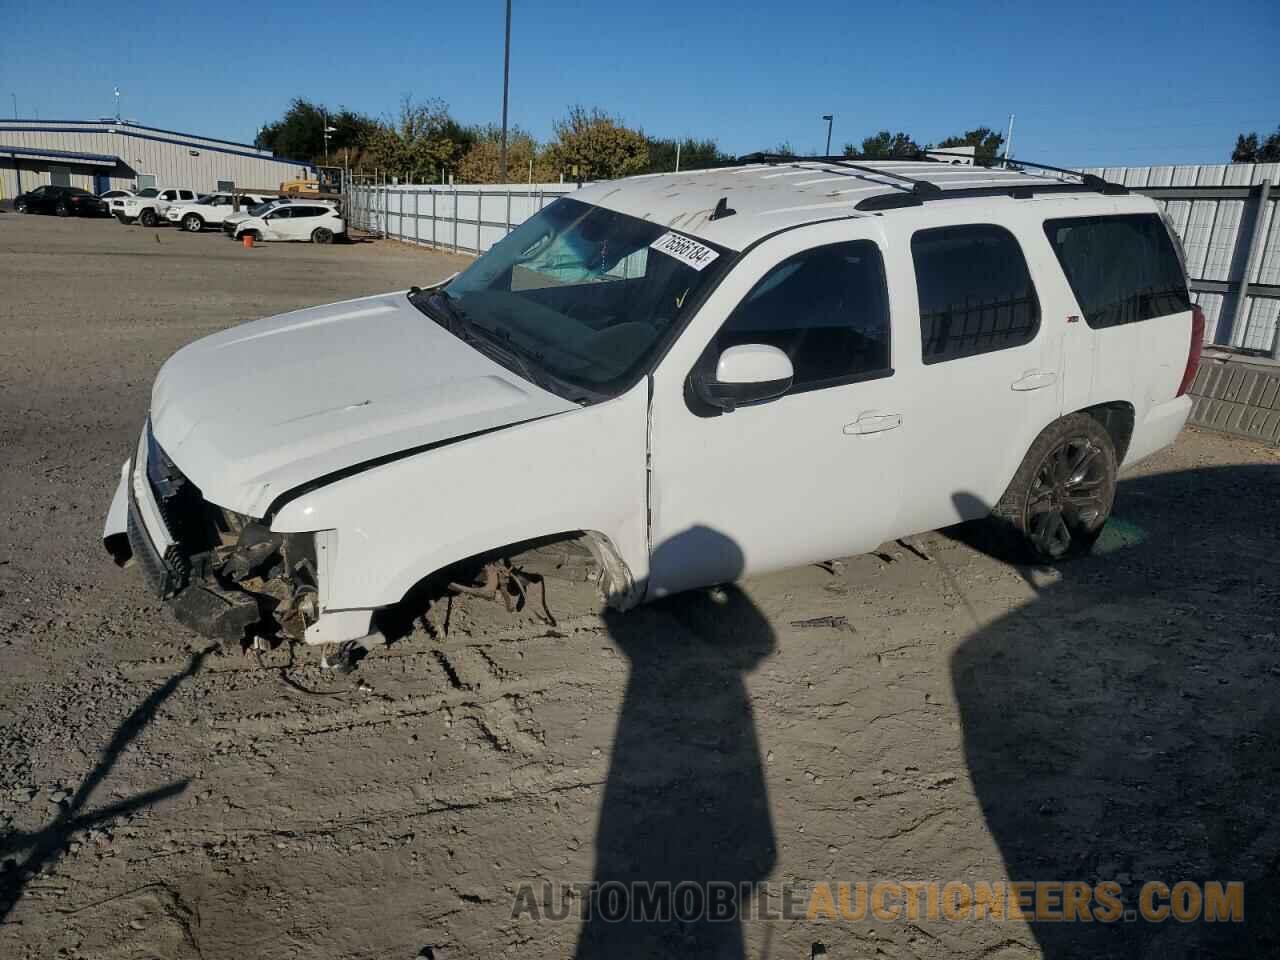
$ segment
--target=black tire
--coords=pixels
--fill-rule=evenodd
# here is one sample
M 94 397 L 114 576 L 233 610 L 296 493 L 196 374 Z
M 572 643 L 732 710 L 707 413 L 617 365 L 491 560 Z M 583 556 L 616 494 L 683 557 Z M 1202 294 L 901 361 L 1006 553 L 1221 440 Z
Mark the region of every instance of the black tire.
M 311 236 L 312 242 L 318 244 L 328 244 L 332 243 L 334 236 L 332 230 L 322 227 L 318 227 L 313 232 Z
M 203 230 L 204 226 L 204 222 L 201 216 L 197 214 L 192 213 L 185 216 L 182 221 L 183 228 L 189 232 L 199 232 Z
M 57 204 L 55 208 L 55 214 L 60 217 L 67 217 L 71 215 L 72 211 L 69 205 L 64 201 Z
M 141 212 L 138 219 L 143 226 L 150 227 L 156 226 L 158 222 L 158 218 L 155 210 L 151 208 L 147 208 Z
M 1089 553 L 1110 516 L 1114 501 L 1118 469 L 1116 453 L 1110 435 L 1097 420 L 1082 412 L 1063 417 L 1048 426 L 1035 440 L 1006 491 L 992 512 L 992 520 L 1015 558 L 1035 563 L 1055 563 Z
M 18 200 L 15 205 L 15 212 L 22 214 L 26 214 L 30 212 L 29 206 L 25 200 Z

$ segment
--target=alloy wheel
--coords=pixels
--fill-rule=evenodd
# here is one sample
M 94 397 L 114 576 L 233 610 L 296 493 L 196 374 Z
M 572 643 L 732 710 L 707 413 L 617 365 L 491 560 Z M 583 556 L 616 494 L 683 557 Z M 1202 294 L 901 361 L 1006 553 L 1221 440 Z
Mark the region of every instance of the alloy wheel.
M 1074 537 L 1097 527 L 1104 514 L 1107 471 L 1101 448 L 1086 436 L 1067 438 L 1044 459 L 1033 480 L 1026 507 L 1026 531 L 1039 552 L 1050 558 L 1062 558 L 1071 548 Z

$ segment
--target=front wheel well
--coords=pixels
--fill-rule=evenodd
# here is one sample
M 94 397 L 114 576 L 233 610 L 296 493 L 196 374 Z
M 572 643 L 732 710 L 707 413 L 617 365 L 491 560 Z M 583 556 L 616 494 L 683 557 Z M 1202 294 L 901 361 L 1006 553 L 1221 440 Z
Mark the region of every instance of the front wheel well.
M 1123 464 L 1133 434 L 1135 423 L 1135 407 L 1127 401 L 1113 401 L 1088 407 L 1076 412 L 1087 414 L 1097 421 L 1109 434 L 1116 454 L 1116 461 L 1119 466 Z
M 617 610 L 626 610 L 640 603 L 641 591 L 629 567 L 608 536 L 593 530 L 574 530 L 551 534 L 497 547 L 454 561 L 422 577 L 407 590 L 400 601 L 375 612 L 375 628 L 391 641 L 408 635 L 429 606 L 447 596 L 449 582 L 472 583 L 484 566 L 495 561 L 509 561 L 512 566 L 538 576 L 594 583 L 604 603 Z

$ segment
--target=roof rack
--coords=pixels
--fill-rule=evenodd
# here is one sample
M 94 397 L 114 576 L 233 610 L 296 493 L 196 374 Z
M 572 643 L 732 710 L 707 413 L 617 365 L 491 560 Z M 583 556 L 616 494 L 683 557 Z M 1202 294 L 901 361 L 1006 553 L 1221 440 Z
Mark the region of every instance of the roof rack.
M 1128 193 L 1127 188 L 1091 174 L 1022 160 L 1010 161 L 1022 166 L 1062 173 L 1080 178 L 1080 183 L 1048 183 L 1041 181 L 1014 182 L 948 190 L 927 179 L 909 176 L 892 170 L 867 166 L 844 156 L 793 156 L 765 153 L 753 153 L 736 158 L 733 163 L 760 163 L 775 164 L 824 163 L 896 181 L 903 185 L 901 192 L 873 195 L 858 202 L 854 208 L 859 211 L 873 212 L 921 205 L 928 201 L 1005 195 L 1022 200 L 1039 194 L 1097 192 L 1111 195 Z M 968 154 L 950 154 L 937 150 L 928 152 L 934 155 L 962 157 L 984 167 L 992 167 L 996 161 L 980 161 Z M 933 159 L 922 154 L 908 159 L 919 161 Z M 884 186 L 898 186 L 886 182 Z
M 939 156 L 949 156 L 960 157 L 972 160 L 974 164 L 993 169 L 997 163 L 1019 167 L 1027 167 L 1079 177 L 1082 184 L 1101 192 L 1111 194 L 1127 194 L 1128 190 L 1124 185 L 1114 183 L 1096 175 L 1061 167 L 1023 160 L 1015 160 L 1002 156 L 985 159 L 980 159 L 971 155 L 930 149 L 922 158 L 929 162 L 941 162 L 934 159 Z

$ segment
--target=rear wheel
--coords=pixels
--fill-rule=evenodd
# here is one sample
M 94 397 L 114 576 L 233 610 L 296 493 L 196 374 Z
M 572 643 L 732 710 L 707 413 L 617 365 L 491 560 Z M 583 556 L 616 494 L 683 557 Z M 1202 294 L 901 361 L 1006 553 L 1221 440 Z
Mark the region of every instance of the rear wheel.
M 158 219 L 154 209 L 148 208 L 141 213 L 138 219 L 143 226 L 150 227 L 156 226 Z
M 200 232 L 204 226 L 204 221 L 199 215 L 194 213 L 188 215 L 183 219 L 182 224 L 184 229 L 190 232 Z
M 313 243 L 322 244 L 328 244 L 333 241 L 334 235 L 330 229 L 322 227 L 314 229 L 311 238 Z
M 1040 563 L 1052 563 L 1088 553 L 1101 533 L 1113 506 L 1118 468 L 1115 450 L 1109 434 L 1098 421 L 1086 414 L 1075 413 L 1055 421 L 1037 437 L 993 513 L 994 522 L 1010 536 L 1012 548 L 1024 559 Z

